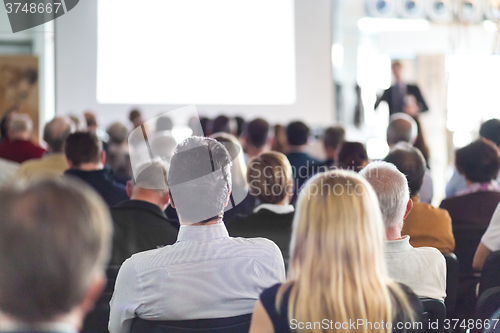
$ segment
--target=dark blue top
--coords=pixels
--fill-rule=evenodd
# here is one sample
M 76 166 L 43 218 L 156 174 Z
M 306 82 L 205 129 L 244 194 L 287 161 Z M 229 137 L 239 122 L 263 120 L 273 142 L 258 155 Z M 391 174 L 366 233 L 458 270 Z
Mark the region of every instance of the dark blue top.
M 260 299 L 265 309 L 271 320 L 276 333 L 292 333 L 291 329 L 296 328 L 289 325 L 295 323 L 289 323 L 288 314 L 288 304 L 291 287 L 283 294 L 283 300 L 281 304 L 279 314 L 276 310 L 276 295 L 281 284 L 277 284 L 267 289 L 260 295 Z M 408 298 L 411 306 L 417 315 L 417 320 L 420 320 L 420 316 L 423 312 L 422 305 L 417 295 L 415 295 L 409 288 L 401 284 L 400 285 Z M 394 322 L 403 322 L 402 316 L 404 316 L 398 306 L 397 311 L 396 318 L 393 322 L 393 332 L 403 332 L 403 330 L 396 329 Z M 354 321 L 364 318 L 353 318 Z
M 296 198 L 297 194 L 304 183 L 311 177 L 317 173 L 319 169 L 324 163 L 312 157 L 306 153 L 302 152 L 291 152 L 286 155 L 292 167 L 293 176 L 294 180 L 294 198 L 291 200 L 294 202 Z
M 89 171 L 85 171 L 73 169 L 65 170 L 65 175 L 79 178 L 87 183 L 97 191 L 108 205 L 109 206 L 113 206 L 121 202 L 129 199 L 127 195 L 125 186 L 114 181 L 112 177 L 112 171 L 108 169 Z

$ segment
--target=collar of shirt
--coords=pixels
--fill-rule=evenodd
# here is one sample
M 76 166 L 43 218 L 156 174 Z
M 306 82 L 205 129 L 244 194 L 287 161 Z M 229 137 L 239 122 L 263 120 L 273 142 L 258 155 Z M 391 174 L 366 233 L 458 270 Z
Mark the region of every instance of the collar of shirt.
M 406 235 L 401 238 L 402 239 L 395 240 L 385 241 L 384 252 L 389 253 L 396 253 L 408 251 L 412 249 L 413 247 L 409 244 L 410 236 Z
M 229 238 L 229 235 L 224 223 L 216 223 L 218 224 L 204 225 L 181 225 L 178 233 L 177 242 L 188 241 L 202 241 L 216 239 L 225 238 Z
M 287 214 L 293 212 L 294 212 L 294 207 L 291 205 L 279 205 L 264 203 L 265 204 L 261 204 L 254 209 L 252 213 L 256 213 L 262 209 L 265 209 L 270 211 L 276 214 Z
M 78 333 L 78 330 L 73 326 L 69 324 L 65 323 L 56 323 L 58 322 L 40 324 L 31 326 L 32 325 L 27 325 L 20 323 L 12 322 L 7 323 L 0 324 L 0 331 L 13 332 L 37 332 L 72 333 Z
M 500 192 L 500 187 L 496 181 L 492 179 L 492 181 L 485 183 L 473 183 L 464 190 L 457 193 L 457 197 L 459 195 L 463 195 L 472 193 L 485 191 Z

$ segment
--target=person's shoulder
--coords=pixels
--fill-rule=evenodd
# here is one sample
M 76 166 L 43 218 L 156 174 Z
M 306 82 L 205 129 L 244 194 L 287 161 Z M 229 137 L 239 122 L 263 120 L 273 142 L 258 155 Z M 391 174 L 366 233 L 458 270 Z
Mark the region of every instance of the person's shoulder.
M 133 268 L 137 272 L 145 271 L 156 268 L 162 265 L 163 261 L 159 259 L 166 255 L 169 251 L 175 244 L 171 245 L 167 245 L 163 247 L 136 253 L 126 260 L 122 265 L 122 267 L 126 267 Z
M 233 246 L 242 250 L 249 250 L 248 254 L 254 256 L 273 256 L 278 253 L 282 254 L 278 246 L 272 241 L 268 239 L 260 237 L 256 238 L 230 237 L 233 242 Z
M 441 252 L 437 249 L 433 247 L 413 247 L 413 252 L 429 260 L 441 262 L 445 262 L 445 259 Z
M 419 202 L 420 203 L 414 205 L 414 208 L 415 212 L 419 213 L 424 212 L 428 214 L 431 214 L 441 218 L 448 219 L 451 221 L 451 219 L 447 210 L 440 207 L 435 207 L 429 203 Z M 445 198 L 441 204 L 442 205 L 445 199 L 446 200 Z

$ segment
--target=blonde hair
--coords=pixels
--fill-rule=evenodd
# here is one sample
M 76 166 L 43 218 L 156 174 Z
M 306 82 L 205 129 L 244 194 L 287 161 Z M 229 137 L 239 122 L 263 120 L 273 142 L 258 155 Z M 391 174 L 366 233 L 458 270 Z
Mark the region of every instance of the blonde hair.
M 291 247 L 291 261 L 288 277 L 289 281 L 280 287 L 277 296 L 276 306 L 279 311 L 284 294 L 289 289 L 288 315 L 290 320 L 295 319 L 299 322 L 321 322 L 324 318 L 340 323 L 363 319 L 367 322 L 392 323 L 396 315 L 395 305 L 399 304 L 409 320 L 414 320 L 413 312 L 403 291 L 388 275 L 383 254 L 384 229 L 376 195 L 367 182 L 353 172 L 336 170 L 317 175 L 307 183 L 299 195 L 297 212 L 294 219 Z M 376 330 L 364 326 L 355 330 L 342 328 L 341 332 L 391 332 L 391 328 L 384 327 Z M 324 332 L 321 328 L 315 328 L 307 332 Z
M 284 154 L 271 151 L 259 155 L 251 159 L 249 163 L 249 168 L 247 172 L 247 181 L 249 185 L 251 194 L 257 198 L 262 203 L 276 204 L 282 201 L 292 193 L 293 180 L 292 179 L 292 168 L 288 159 Z

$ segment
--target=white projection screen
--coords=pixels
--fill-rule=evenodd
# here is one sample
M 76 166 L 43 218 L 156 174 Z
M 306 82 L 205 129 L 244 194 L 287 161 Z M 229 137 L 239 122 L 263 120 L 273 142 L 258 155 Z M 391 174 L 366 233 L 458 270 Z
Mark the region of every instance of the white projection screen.
M 56 21 L 56 114 L 80 113 L 88 109 L 96 111 L 103 125 L 118 120 L 125 121 L 129 110 L 134 107 L 140 108 L 147 118 L 187 105 L 196 105 L 200 115 L 211 117 L 220 114 L 250 119 L 260 116 L 274 122 L 284 123 L 296 119 L 305 120 L 312 124 L 324 125 L 334 120 L 331 63 L 331 0 L 86 0 L 81 2 L 69 13 Z

